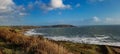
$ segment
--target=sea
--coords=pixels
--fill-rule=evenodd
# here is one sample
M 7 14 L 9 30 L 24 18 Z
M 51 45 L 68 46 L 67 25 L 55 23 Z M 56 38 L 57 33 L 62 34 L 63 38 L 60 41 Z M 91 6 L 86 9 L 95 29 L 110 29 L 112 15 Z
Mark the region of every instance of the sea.
M 45 39 L 46 38 L 51 39 L 57 41 L 69 41 L 77 43 L 92 44 L 103 45 L 118 46 L 120 47 L 120 25 L 99 25 L 95 26 L 84 26 L 74 27 L 60 28 L 62 27 L 56 28 L 44 28 L 30 29 L 30 30 L 25 32 L 25 35 L 29 35 L 27 36 L 34 35 L 43 35 Z

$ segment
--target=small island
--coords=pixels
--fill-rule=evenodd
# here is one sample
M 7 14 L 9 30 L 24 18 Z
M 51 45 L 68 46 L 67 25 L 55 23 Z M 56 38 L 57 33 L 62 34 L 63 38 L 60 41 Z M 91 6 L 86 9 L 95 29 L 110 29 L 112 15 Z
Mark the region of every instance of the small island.
M 73 25 L 51 25 L 53 26 L 49 26 L 52 27 L 77 27 Z

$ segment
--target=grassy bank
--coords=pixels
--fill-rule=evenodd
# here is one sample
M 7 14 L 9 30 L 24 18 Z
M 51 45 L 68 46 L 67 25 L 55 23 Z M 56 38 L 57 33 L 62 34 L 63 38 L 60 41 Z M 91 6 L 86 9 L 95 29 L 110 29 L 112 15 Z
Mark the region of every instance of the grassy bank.
M 75 43 L 67 41 L 58 41 L 55 43 L 57 43 L 68 49 L 69 51 L 75 54 L 120 54 L 120 47 L 116 47 L 103 45 L 99 45 L 85 44 Z
M 63 47 L 62 46 L 55 43 L 47 40 L 48 39 L 44 39 L 38 36 L 38 37 L 31 36 L 33 37 L 23 35 L 20 31 L 20 30 L 10 28 L 6 27 L 1 27 L 0 30 L 0 53 L 3 54 L 1 53 L 6 54 L 72 54 L 69 52 Z
M 118 47 L 109 46 L 101 45 L 93 45 L 85 44 L 75 43 L 67 41 L 55 41 L 46 39 L 41 36 L 25 36 L 23 33 L 24 30 L 26 30 L 26 28 L 8 27 L 0 27 L 0 54 L 119 54 L 120 52 L 120 48 Z

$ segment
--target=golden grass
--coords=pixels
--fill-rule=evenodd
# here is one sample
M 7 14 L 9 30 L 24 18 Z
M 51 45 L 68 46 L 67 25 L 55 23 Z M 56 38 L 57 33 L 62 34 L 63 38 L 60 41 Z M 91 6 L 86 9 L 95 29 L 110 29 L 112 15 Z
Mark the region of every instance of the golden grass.
M 20 30 L 15 28 L 14 29 L 9 27 L 0 27 L 0 54 L 106 54 L 104 53 L 111 54 L 120 54 L 119 52 L 117 52 L 118 50 L 119 51 L 120 48 L 118 47 L 117 47 L 117 51 L 116 52 L 116 48 L 114 50 L 114 47 L 105 46 L 103 45 L 104 46 L 98 45 L 91 45 L 85 44 L 75 43 L 67 41 L 55 41 L 46 39 L 41 36 L 26 36 L 23 34 L 21 33 L 24 32 Z
M 6 43 L 10 43 L 8 44 L 12 45 L 10 48 L 12 47 L 13 49 L 17 47 L 21 50 L 25 52 L 23 53 L 32 54 L 73 54 L 67 51 L 69 50 L 67 50 L 63 47 L 62 46 L 55 43 L 46 39 L 42 39 L 39 37 L 34 37 L 26 36 L 18 32 L 13 29 L 7 27 L 6 29 L 6 27 L 2 27 L 1 29 L 0 27 L 0 39 L 1 39 Z M 8 49 L 2 50 L 3 53 L 8 54 L 9 54 L 9 52 L 11 53 L 10 54 L 12 53 L 12 51 Z M 6 51 L 10 51 L 8 52 Z

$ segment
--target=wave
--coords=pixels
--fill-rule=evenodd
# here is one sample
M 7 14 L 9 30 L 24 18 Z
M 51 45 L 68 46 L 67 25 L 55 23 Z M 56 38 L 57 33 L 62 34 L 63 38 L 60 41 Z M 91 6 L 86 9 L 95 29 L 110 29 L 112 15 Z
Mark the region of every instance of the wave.
M 37 35 L 45 35 L 42 33 L 36 33 L 34 29 L 31 29 L 27 31 L 23 34 L 28 36 Z
M 104 40 L 109 37 L 102 37 L 100 38 L 99 36 L 99 39 L 91 37 L 71 37 L 59 36 L 55 37 L 57 36 L 51 37 L 52 36 L 48 37 L 45 38 L 47 38 L 58 41 L 69 41 L 77 43 L 91 44 L 104 45 L 116 46 L 120 46 L 120 42 L 112 42 L 109 40 Z
M 96 35 L 92 37 L 86 36 L 88 37 L 84 36 L 75 36 L 71 37 L 63 36 L 45 36 L 45 34 L 43 33 L 36 33 L 34 29 L 32 29 L 30 30 L 25 32 L 25 35 L 29 36 L 36 35 L 44 35 L 44 38 L 53 39 L 51 40 L 60 41 L 69 41 L 77 43 L 91 44 L 104 45 L 116 46 L 120 46 L 120 42 L 114 41 L 110 39 L 111 37 L 110 36 L 100 35 Z

